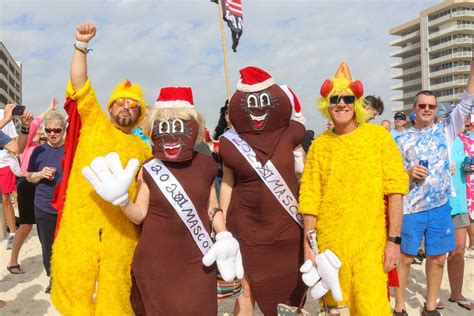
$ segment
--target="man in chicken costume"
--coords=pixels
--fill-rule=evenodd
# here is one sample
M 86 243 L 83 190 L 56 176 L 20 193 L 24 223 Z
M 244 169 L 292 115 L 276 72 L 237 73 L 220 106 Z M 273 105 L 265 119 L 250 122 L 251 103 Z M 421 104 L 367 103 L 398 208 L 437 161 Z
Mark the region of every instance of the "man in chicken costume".
M 335 123 L 334 128 L 320 135 L 312 144 L 307 157 L 300 190 L 300 211 L 304 216 L 305 233 L 315 230 L 317 234 L 317 246 L 323 252 L 332 251 L 342 262 L 339 274 L 342 295 L 327 294 L 324 299 L 330 307 L 341 311 L 349 309 L 351 315 L 391 315 L 390 305 L 387 299 L 387 272 L 393 269 L 398 263 L 400 251 L 400 236 L 402 216 L 402 196 L 408 191 L 408 178 L 403 166 L 401 156 L 394 141 L 388 132 L 381 126 L 365 123 L 366 112 L 363 107 L 363 87 L 361 81 L 352 81 L 347 64 L 342 63 L 332 80 L 326 80 L 321 87 L 320 112 Z M 302 268 L 303 278 L 306 284 L 311 287 L 310 294 L 317 298 L 321 285 L 307 277 L 318 268 L 318 259 L 309 244 L 304 242 L 306 263 Z M 384 195 L 388 195 L 388 218 L 389 226 L 387 235 Z M 316 262 L 316 268 L 308 269 L 307 264 Z
M 302 217 L 298 214 L 297 198 L 298 194 L 298 184 L 295 173 L 293 150 L 301 143 L 305 136 L 305 127 L 300 123 L 291 119 L 293 111 L 295 118 L 301 119 L 300 105 L 294 93 L 286 86 L 277 85 L 269 74 L 257 67 L 248 67 L 240 70 L 241 78 L 229 104 L 229 114 L 232 125 L 235 129 L 227 132 L 220 138 L 220 152 L 224 166 L 224 174 L 220 194 L 220 204 L 227 216 L 228 228 L 240 243 L 246 277 L 244 283 L 244 297 L 239 297 L 236 309 L 237 314 L 252 313 L 255 301 L 265 315 L 276 315 L 278 303 L 296 305 L 300 303 L 305 287 L 300 278 L 298 269 L 303 259 L 302 245 L 303 229 Z
M 142 161 L 151 155 L 150 149 L 138 136 L 130 134 L 144 116 L 146 108 L 141 89 L 135 84 L 131 84 L 128 80 L 116 86 L 107 104 L 110 117 L 101 109 L 87 74 L 87 43 L 94 37 L 96 30 L 93 24 L 82 24 L 76 30 L 76 42 L 71 65 L 71 80 L 68 84 L 66 108 L 70 117 L 66 153 L 67 160 L 62 161 L 69 175 L 69 181 L 64 181 L 67 186 L 62 187 L 55 205 L 64 206 L 53 246 L 51 299 L 54 305 L 63 315 L 130 315 L 132 311 L 129 298 L 131 285 L 130 266 L 139 234 L 138 227 L 128 220 L 119 207 L 105 201 L 98 195 L 81 174 L 81 169 L 90 164 L 93 158 L 114 151 L 119 153 L 123 163 L 134 157 Z M 137 185 L 133 181 L 128 194 L 134 199 Z M 75 152 L 74 157 L 67 156 Z M 64 205 L 62 200 L 65 192 Z

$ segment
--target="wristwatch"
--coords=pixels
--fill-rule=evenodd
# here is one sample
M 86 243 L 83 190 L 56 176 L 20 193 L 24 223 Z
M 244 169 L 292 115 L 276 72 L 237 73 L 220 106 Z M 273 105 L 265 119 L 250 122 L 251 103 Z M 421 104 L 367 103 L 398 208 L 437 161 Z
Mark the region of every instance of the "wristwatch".
M 387 239 L 387 240 L 396 244 L 399 245 L 401 244 L 402 238 L 399 236 L 389 236 Z

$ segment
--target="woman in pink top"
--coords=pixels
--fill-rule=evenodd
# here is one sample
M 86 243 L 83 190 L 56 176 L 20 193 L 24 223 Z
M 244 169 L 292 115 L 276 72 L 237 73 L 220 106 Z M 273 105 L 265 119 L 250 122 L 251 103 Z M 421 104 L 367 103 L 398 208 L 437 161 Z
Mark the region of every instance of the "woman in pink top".
M 26 177 L 27 169 L 31 154 L 35 148 L 43 143 L 46 139 L 46 137 L 42 138 L 42 133 L 38 128 L 42 125 L 43 117 L 47 112 L 56 110 L 58 106 L 57 100 L 53 97 L 50 104 L 47 109 L 31 122 L 27 142 L 23 154 L 20 155 L 20 160 L 21 176 L 19 179 L 17 187 L 17 192 L 18 206 L 20 218 L 20 227 L 16 232 L 13 242 L 10 259 L 7 265 L 7 270 L 13 274 L 22 274 L 26 272 L 19 266 L 18 259 L 20 250 L 24 242 L 31 231 L 34 223 L 35 225 L 34 207 L 35 185 L 36 184 L 26 181 Z

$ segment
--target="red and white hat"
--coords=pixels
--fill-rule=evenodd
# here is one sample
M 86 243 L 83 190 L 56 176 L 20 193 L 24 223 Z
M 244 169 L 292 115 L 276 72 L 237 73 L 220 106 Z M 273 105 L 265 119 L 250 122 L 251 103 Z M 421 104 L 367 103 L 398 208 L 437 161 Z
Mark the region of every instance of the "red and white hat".
M 280 85 L 280 87 L 286 94 L 290 100 L 292 107 L 294 110 L 294 115 L 296 118 L 300 118 L 302 117 L 301 110 L 301 106 L 299 101 L 292 89 L 285 85 Z
M 164 87 L 166 88 L 161 88 L 160 93 L 154 105 L 158 108 L 194 108 L 194 104 L 192 91 L 191 87 Z
M 244 92 L 255 92 L 263 90 L 271 86 L 275 83 L 273 79 L 270 74 L 259 68 L 254 66 L 250 66 L 240 70 L 241 79 L 237 82 L 237 90 Z M 281 85 L 280 87 L 287 95 L 290 100 L 292 106 L 294 110 L 294 114 L 297 118 L 301 117 L 301 106 L 298 99 L 294 93 L 289 87 L 285 85 Z
M 271 86 L 275 83 L 272 77 L 268 73 L 261 69 L 253 66 L 249 66 L 240 70 L 241 80 L 240 78 L 238 82 L 236 87 L 238 91 L 247 92 L 254 92 L 263 90 Z

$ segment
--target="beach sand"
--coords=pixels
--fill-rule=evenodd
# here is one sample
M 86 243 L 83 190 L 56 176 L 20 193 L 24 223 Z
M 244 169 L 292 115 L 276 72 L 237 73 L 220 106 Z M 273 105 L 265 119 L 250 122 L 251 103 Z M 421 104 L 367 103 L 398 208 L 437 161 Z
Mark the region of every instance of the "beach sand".
M 11 252 L 6 250 L 6 240 L 0 242 L 1 255 L 0 266 L 0 298 L 8 304 L 0 310 L 0 315 L 60 315 L 51 303 L 49 294 L 43 293 L 49 282 L 43 267 L 40 244 L 36 234 L 36 226 L 22 248 L 20 255 L 21 266 L 27 273 L 20 275 L 10 274 L 5 268 Z M 412 265 L 406 295 L 408 315 L 421 315 L 426 290 L 424 269 L 424 265 Z M 474 311 L 470 312 L 454 303 L 448 302 L 449 294 L 449 284 L 446 270 L 443 277 L 440 297 L 445 309 L 441 310 L 442 315 L 449 316 L 474 315 Z M 474 300 L 474 251 L 467 251 L 463 292 L 464 296 Z M 233 315 L 233 300 L 227 300 L 219 305 L 219 315 Z M 304 307 L 315 315 L 316 305 L 314 300 L 309 299 Z M 262 315 L 258 310 L 254 315 Z

